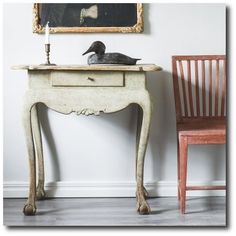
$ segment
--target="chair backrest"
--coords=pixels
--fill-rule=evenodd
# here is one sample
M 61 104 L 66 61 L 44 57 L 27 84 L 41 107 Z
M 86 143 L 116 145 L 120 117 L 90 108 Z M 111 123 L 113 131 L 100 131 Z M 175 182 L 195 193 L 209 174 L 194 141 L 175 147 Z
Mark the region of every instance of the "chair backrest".
M 177 123 L 187 119 L 200 118 L 210 118 L 214 117 L 221 118 L 226 116 L 226 55 L 199 55 L 195 56 L 191 55 L 192 56 L 172 56 L 172 64 L 173 80 L 176 112 Z

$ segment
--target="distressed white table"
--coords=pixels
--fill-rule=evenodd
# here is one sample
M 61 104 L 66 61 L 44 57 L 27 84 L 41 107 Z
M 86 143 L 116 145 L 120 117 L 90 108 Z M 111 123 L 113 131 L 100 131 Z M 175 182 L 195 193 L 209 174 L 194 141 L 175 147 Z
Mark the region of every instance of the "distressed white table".
M 40 126 L 38 121 L 37 108 L 37 103 L 42 103 L 53 110 L 65 114 L 69 114 L 75 112 L 79 115 L 99 115 L 99 112 L 110 113 L 119 111 L 134 103 L 139 105 L 139 113 L 141 117 L 138 120 L 137 139 L 136 170 L 137 192 L 136 190 L 137 204 L 137 211 L 141 214 L 149 214 L 150 208 L 145 199 L 147 193 L 143 185 L 144 159 L 148 139 L 152 108 L 149 92 L 146 87 L 146 72 L 151 71 L 160 71 L 161 67 L 151 64 L 145 65 L 124 66 L 108 65 L 93 65 L 89 66 L 67 65 L 50 66 L 36 65 L 32 65 L 14 66 L 13 69 L 23 69 L 28 70 L 29 88 L 26 92 L 24 100 L 23 119 L 26 138 L 29 161 L 30 173 L 30 182 L 28 199 L 24 207 L 23 211 L 25 215 L 34 215 L 36 212 L 36 199 L 45 199 L 44 182 L 44 169 L 42 145 Z M 36 187 L 36 179 L 38 179 L 37 188 Z M 38 168 L 36 169 L 36 160 Z

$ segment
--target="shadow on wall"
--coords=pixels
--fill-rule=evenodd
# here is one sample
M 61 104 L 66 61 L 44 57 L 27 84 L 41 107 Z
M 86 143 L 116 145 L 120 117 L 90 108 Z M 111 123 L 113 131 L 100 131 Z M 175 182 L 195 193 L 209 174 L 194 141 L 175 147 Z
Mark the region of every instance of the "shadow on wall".
M 159 181 L 164 178 L 164 172 L 167 154 L 168 150 L 173 147 L 175 148 L 174 152 L 175 154 L 177 150 L 176 143 L 176 136 L 175 113 L 173 93 L 172 78 L 172 74 L 166 71 L 162 71 L 157 73 L 152 72 L 148 73 L 147 81 L 148 79 L 147 87 L 151 94 L 153 101 L 153 114 L 150 133 L 149 146 L 151 153 L 153 165 L 153 179 Z M 177 162 L 175 156 L 173 156 L 173 165 L 176 166 Z
M 48 109 L 45 105 L 40 103 L 39 105 L 38 103 L 38 113 L 42 131 L 43 134 L 44 132 L 44 136 L 49 146 L 50 156 L 50 160 L 52 163 L 52 165 L 51 165 L 53 168 L 51 172 L 52 174 L 53 172 L 53 177 L 54 181 L 60 181 L 61 179 L 60 168 L 58 158 L 58 153 L 56 147 L 56 146 L 52 133 L 49 122 L 48 113 Z
M 144 29 L 143 34 L 151 34 L 150 27 L 149 13 L 150 11 L 150 4 L 143 4 L 144 14 L 144 18 L 143 16 L 144 22 Z

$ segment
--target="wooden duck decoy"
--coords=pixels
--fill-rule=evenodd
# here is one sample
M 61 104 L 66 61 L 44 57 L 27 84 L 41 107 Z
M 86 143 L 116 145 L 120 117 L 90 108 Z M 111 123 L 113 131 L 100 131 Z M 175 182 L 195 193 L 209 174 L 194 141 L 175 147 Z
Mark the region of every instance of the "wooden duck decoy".
M 90 55 L 88 58 L 88 64 L 116 64 L 131 65 L 135 65 L 138 60 L 142 60 L 140 59 L 132 58 L 126 55 L 119 53 L 105 53 L 105 50 L 106 48 L 103 42 L 99 41 L 94 41 L 87 51 L 82 54 L 83 55 L 84 55 L 91 52 L 95 52 L 95 54 Z

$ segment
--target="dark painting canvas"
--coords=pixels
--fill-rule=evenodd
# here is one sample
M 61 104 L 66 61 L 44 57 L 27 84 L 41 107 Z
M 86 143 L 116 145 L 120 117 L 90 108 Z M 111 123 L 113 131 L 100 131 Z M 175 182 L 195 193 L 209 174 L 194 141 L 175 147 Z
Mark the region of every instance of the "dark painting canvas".
M 117 27 L 132 26 L 136 24 L 137 18 L 137 5 L 135 4 L 80 4 L 55 4 L 41 4 L 40 17 L 40 22 L 43 26 L 49 21 L 51 27 L 111 27 Z

